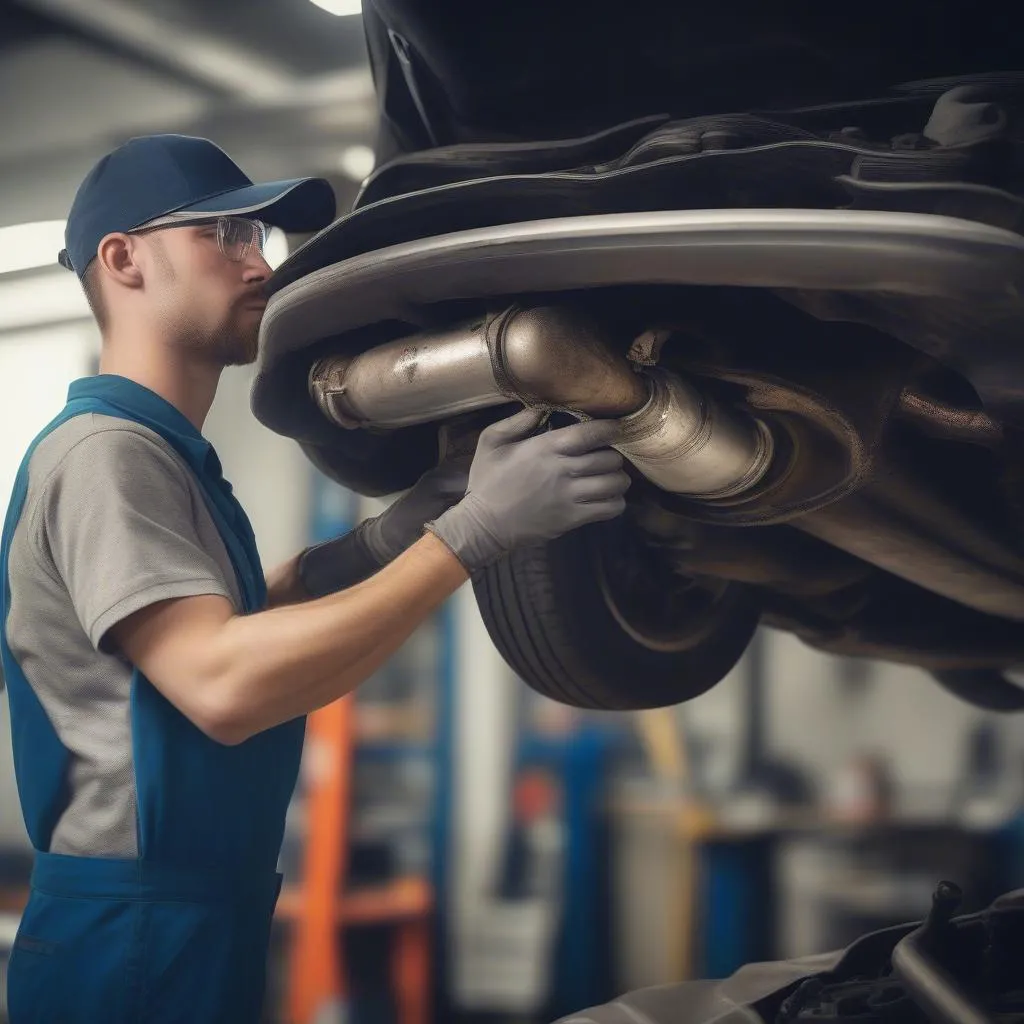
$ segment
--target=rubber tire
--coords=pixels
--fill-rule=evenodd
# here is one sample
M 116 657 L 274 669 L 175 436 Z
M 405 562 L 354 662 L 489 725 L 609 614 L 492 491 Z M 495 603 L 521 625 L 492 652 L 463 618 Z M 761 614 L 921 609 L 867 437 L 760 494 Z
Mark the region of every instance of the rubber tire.
M 751 588 L 731 583 L 716 607 L 716 618 L 706 635 L 690 648 L 668 651 L 650 649 L 625 631 L 608 606 L 602 591 L 594 544 L 613 542 L 607 524 L 581 529 L 542 546 L 520 549 L 474 576 L 474 592 L 485 625 L 500 654 L 523 681 L 544 696 L 571 706 L 602 710 L 636 710 L 680 704 L 709 690 L 733 668 L 748 646 L 760 619 L 760 604 Z

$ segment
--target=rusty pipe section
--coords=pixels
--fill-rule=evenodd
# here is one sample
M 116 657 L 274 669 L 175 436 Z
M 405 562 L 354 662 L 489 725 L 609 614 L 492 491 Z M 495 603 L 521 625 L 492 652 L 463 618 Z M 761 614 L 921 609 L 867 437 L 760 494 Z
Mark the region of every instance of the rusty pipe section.
M 326 418 L 345 428 L 396 428 L 450 417 L 514 401 L 573 414 L 579 418 L 614 418 L 620 420 L 623 440 L 614 446 L 647 478 L 667 491 L 710 500 L 736 496 L 755 486 L 769 469 L 773 454 L 772 436 L 764 424 L 742 412 L 723 408 L 676 375 L 662 370 L 639 370 L 615 350 L 595 323 L 574 311 L 558 307 L 510 308 L 493 318 L 445 331 L 424 332 L 379 346 L 357 355 L 324 356 L 310 369 L 309 391 Z
M 1003 429 L 1000 423 L 981 409 L 960 408 L 907 388 L 900 395 L 897 412 L 904 418 L 914 423 L 925 433 L 941 439 L 956 440 L 991 448 L 998 447 L 1003 439 Z

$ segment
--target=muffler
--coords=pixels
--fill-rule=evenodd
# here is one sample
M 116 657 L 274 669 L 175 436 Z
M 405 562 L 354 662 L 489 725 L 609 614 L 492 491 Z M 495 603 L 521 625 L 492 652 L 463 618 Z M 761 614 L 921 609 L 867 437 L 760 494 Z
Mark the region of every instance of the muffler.
M 614 446 L 647 478 L 666 491 L 704 500 L 731 498 L 750 490 L 764 477 L 773 459 L 773 438 L 766 424 L 742 411 L 725 408 L 671 372 L 632 364 L 617 353 L 597 324 L 574 310 L 552 307 L 512 307 L 484 321 L 438 332 L 424 332 L 379 346 L 360 354 L 327 356 L 314 363 L 308 380 L 311 395 L 328 420 L 347 428 L 395 428 L 443 419 L 510 402 L 566 412 L 580 419 L 613 418 L 620 420 L 623 439 Z

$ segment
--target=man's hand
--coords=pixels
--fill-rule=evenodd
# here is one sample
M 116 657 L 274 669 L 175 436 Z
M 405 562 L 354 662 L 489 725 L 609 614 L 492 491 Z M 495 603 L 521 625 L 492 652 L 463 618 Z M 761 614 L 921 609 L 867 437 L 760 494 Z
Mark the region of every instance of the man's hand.
M 464 499 L 427 526 L 443 542 L 472 574 L 515 548 L 555 538 L 582 525 L 612 519 L 625 511 L 624 495 L 631 482 L 623 467 L 622 455 L 609 447 L 618 438 L 621 429 L 615 421 L 599 420 L 580 423 L 534 435 L 543 417 L 541 411 L 529 409 L 489 426 L 481 435 L 469 474 L 468 493 Z
M 390 563 L 422 536 L 424 525 L 442 514 L 464 497 L 468 483 L 471 455 L 445 461 L 425 473 L 410 490 L 394 501 L 383 513 L 361 525 L 362 538 L 370 551 L 381 567 Z

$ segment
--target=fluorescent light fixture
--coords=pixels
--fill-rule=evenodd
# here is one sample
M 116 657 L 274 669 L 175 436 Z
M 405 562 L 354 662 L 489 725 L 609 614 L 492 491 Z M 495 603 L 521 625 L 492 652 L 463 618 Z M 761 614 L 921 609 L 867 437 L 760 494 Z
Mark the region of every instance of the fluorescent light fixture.
M 361 182 L 373 171 L 375 164 L 375 157 L 372 149 L 365 145 L 353 145 L 344 149 L 339 158 L 338 165 L 341 171 L 348 177 L 357 182 Z
M 65 220 L 54 220 L 24 223 L 0 228 L 0 274 L 9 273 L 45 267 L 56 267 L 58 254 L 64 247 Z
M 331 14 L 338 16 L 348 16 L 361 15 L 361 0 L 310 0 L 317 6 Z
M 0 279 L 0 332 L 91 318 L 91 313 L 76 275 L 58 267 L 55 271 L 28 275 L 25 279 Z

